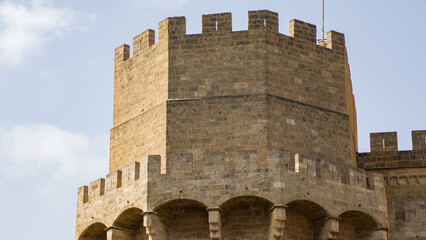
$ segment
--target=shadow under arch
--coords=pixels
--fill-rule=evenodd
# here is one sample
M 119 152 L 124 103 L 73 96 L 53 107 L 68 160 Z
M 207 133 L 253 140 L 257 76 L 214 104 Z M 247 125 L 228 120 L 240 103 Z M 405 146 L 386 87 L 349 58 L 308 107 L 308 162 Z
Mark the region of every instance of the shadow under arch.
M 241 204 L 248 203 L 256 202 L 261 203 L 267 206 L 268 207 L 268 211 L 273 205 L 274 204 L 270 201 L 264 198 L 256 196 L 245 195 L 243 196 L 239 196 L 231 198 L 225 201 L 219 205 L 220 208 L 222 212 L 225 212 L 232 208 Z
M 125 210 L 114 220 L 113 226 L 122 228 L 135 230 L 141 226 L 143 222 L 143 212 L 141 209 L 137 208 L 130 208 Z
M 267 239 L 269 230 L 269 221 L 268 212 L 274 204 L 270 201 L 261 197 L 253 196 L 239 196 L 227 200 L 219 206 L 222 213 L 222 229 L 223 239 L 234 239 L 236 235 L 240 239 Z
M 210 240 L 209 235 L 210 234 L 209 230 L 207 206 L 203 203 L 195 200 L 187 199 L 174 199 L 161 204 L 154 208 L 154 212 L 161 216 L 167 233 L 167 239 L 179 240 L 188 239 Z
M 284 229 L 285 239 L 299 239 L 314 240 L 318 238 L 323 230 L 324 226 L 324 222 L 330 215 L 322 206 L 314 202 L 308 200 L 304 200 L 295 200 L 287 203 L 286 216 L 286 223 Z
M 381 226 L 380 222 L 370 215 L 364 212 L 353 210 L 349 211 L 347 211 L 339 215 L 340 218 L 349 222 L 353 225 L 355 231 L 359 231 L 366 230 L 376 229 Z
M 191 199 L 172 199 L 160 204 L 154 208 L 154 212 L 167 217 L 167 213 L 165 212 L 166 210 L 171 208 L 178 207 L 192 206 L 206 209 L 207 207 L 205 204 L 199 201 Z
M 146 229 L 143 225 L 143 212 L 141 209 L 134 207 L 125 210 L 116 218 L 113 224 L 113 232 L 118 232 L 112 234 L 118 234 L 122 237 L 126 236 L 126 239 L 148 239 L 148 235 L 146 233 Z
M 307 200 L 295 200 L 286 204 L 288 208 L 292 208 L 296 209 L 305 215 L 309 220 L 309 221 L 314 222 L 324 219 L 330 216 L 330 214 L 320 205 L 314 202 Z
M 108 228 L 103 223 L 97 222 L 88 227 L 83 231 L 78 239 L 79 240 L 106 240 L 107 238 L 106 228 Z

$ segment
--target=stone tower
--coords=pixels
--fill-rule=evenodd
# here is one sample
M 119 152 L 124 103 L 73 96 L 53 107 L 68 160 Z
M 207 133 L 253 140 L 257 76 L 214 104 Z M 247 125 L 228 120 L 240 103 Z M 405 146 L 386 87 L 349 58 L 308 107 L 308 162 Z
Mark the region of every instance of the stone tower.
M 168 18 L 159 23 L 157 44 L 153 30 L 147 30 L 133 39 L 133 57 L 127 44 L 115 49 L 113 128 L 111 132 L 109 172 L 105 179 L 100 179 L 78 189 L 76 240 L 105 240 L 254 239 L 258 240 L 299 239 L 358 239 L 369 240 L 388 239 L 388 213 L 384 177 L 378 173 L 357 168 L 357 143 L 356 114 L 344 35 L 333 31 L 327 32 L 327 42 L 316 44 L 316 26 L 297 20 L 290 21 L 290 35 L 286 36 L 278 32 L 278 14 L 270 11 L 249 11 L 248 30 L 232 32 L 232 13 L 202 15 L 202 34 L 187 35 L 185 17 Z

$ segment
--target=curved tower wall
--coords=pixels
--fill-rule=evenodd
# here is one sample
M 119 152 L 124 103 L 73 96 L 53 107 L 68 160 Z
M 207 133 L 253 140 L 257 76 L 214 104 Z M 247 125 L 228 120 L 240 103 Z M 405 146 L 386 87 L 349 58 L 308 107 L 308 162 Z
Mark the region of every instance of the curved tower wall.
M 163 168 L 170 154 L 190 152 L 199 157 L 202 152 L 222 151 L 226 153 L 228 164 L 232 168 L 235 151 L 255 148 L 260 155 L 258 164 L 260 168 L 267 168 L 265 161 L 267 151 L 271 149 L 283 149 L 297 153 L 302 152 L 314 157 L 330 159 L 335 162 L 355 166 L 356 138 L 356 117 L 345 45 L 344 35 L 333 31 L 328 33 L 328 43 L 316 44 L 316 26 L 296 20 L 290 21 L 290 37 L 278 33 L 278 14 L 268 11 L 251 11 L 249 15 L 248 31 L 232 31 L 232 13 L 203 15 L 202 34 L 187 35 L 185 17 L 168 18 L 159 24 L 159 42 L 154 44 L 154 30 L 148 30 L 133 39 L 133 56 L 129 58 L 129 46 L 124 45 L 116 49 L 114 104 L 114 126 L 111 132 L 110 172 L 118 169 L 149 154 L 160 154 L 163 158 Z

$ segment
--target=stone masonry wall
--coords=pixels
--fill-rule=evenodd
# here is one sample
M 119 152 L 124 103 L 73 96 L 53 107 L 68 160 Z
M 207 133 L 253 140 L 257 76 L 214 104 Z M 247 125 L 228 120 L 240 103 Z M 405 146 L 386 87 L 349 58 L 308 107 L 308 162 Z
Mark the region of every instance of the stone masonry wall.
M 111 130 L 110 155 L 109 168 L 110 172 L 120 168 L 152 152 L 165 156 L 165 137 L 166 133 L 165 122 L 165 102 L 167 98 L 168 60 L 168 46 L 167 41 L 163 39 L 155 45 L 154 30 L 148 30 L 133 38 L 133 57 L 129 57 L 130 47 L 126 45 L 122 45 L 115 50 L 114 85 L 114 102 L 113 127 Z M 166 34 L 160 31 L 160 34 Z
M 112 172 L 141 158 L 153 152 L 160 155 L 165 156 L 166 148 L 166 104 L 162 103 L 146 111 L 126 122 L 111 129 L 110 136 L 110 153 L 109 170 Z
M 76 240 L 142 240 L 261 239 L 275 240 L 284 239 L 349 239 L 382 240 L 387 239 L 388 220 L 384 178 L 379 174 L 354 167 L 356 147 L 356 116 L 346 52 L 344 35 L 333 31 L 327 32 L 327 41 L 316 45 L 316 26 L 296 20 L 290 21 L 290 35 L 286 36 L 278 33 L 278 13 L 263 10 L 249 12 L 248 31 L 232 32 L 232 15 L 228 13 L 203 15 L 202 34 L 186 35 L 186 21 L 184 17 L 167 18 L 159 24 L 159 42 L 155 43 L 154 30 L 147 30 L 133 39 L 133 56 L 130 58 L 130 47 L 126 45 L 118 47 L 115 52 L 114 89 L 114 119 L 111 131 L 110 169 L 106 179 L 100 179 L 78 189 Z M 417 135 L 414 139 L 421 139 L 423 135 Z
M 412 131 L 413 150 L 409 151 L 398 151 L 397 136 L 397 132 L 373 133 L 370 136 L 371 153 L 358 153 L 358 166 L 365 169 L 370 172 L 377 172 L 384 175 L 386 193 L 388 205 L 390 229 L 390 239 L 426 239 L 426 231 L 424 226 L 426 226 L 426 157 L 426 131 Z
M 202 163 L 202 152 L 208 151 L 210 152 L 225 151 L 227 156 L 227 169 L 233 169 L 234 165 L 233 154 L 236 150 L 255 149 L 266 151 L 267 141 L 267 127 L 266 98 L 262 95 L 246 95 L 248 96 L 211 98 L 187 101 L 171 101 L 168 103 L 167 124 L 167 150 L 168 154 L 173 154 L 185 152 L 192 152 L 198 162 Z
M 228 224 L 241 226 L 240 234 L 246 234 L 259 224 L 266 222 L 255 219 L 260 218 L 268 219 L 268 224 L 257 227 L 256 234 L 261 234 L 266 228 L 269 235 L 274 218 L 269 219 L 271 206 L 288 206 L 289 210 L 288 215 L 291 220 L 293 212 L 298 212 L 295 217 L 316 226 L 315 229 L 307 228 L 308 231 L 324 234 L 338 233 L 338 227 L 326 231 L 328 224 L 317 224 L 318 221 L 328 221 L 340 218 L 349 219 L 355 228 L 367 220 L 371 221 L 375 227 L 369 231 L 381 231 L 379 227 L 386 227 L 386 209 L 383 179 L 381 175 L 373 173 L 367 176 L 365 171 L 329 161 L 312 158 L 298 154 L 294 156 L 289 152 L 281 150 L 272 150 L 267 153 L 268 169 L 259 169 L 257 165 L 258 151 L 235 151 L 235 170 L 225 170 L 225 153 L 202 153 L 202 170 L 193 171 L 194 159 L 192 153 L 172 155 L 166 174 L 161 174 L 161 160 L 159 156 L 151 156 L 109 174 L 105 180 L 100 179 L 90 183 L 90 189 L 83 187 L 79 188 L 76 240 L 84 236 L 85 230 L 96 223 L 102 223 L 111 231 L 118 231 L 116 224 L 118 217 L 128 209 L 139 208 L 143 216 L 148 218 L 151 212 L 157 212 L 164 217 L 165 232 L 170 232 L 173 221 L 195 220 L 186 224 L 194 224 L 194 229 L 200 229 L 200 234 L 192 239 L 204 239 L 205 230 L 206 213 L 217 208 L 222 209 L 223 218 L 237 218 L 221 223 L 224 239 L 231 239 L 234 228 L 229 228 Z M 200 217 L 188 218 L 180 218 L 181 214 Z M 147 235 L 152 227 L 146 222 Z M 185 199 L 189 199 L 186 205 L 178 204 Z M 250 222 L 246 215 L 254 217 Z M 354 211 L 358 214 L 346 214 Z M 289 232 L 293 223 L 289 223 Z
M 334 161 L 345 161 L 346 164 L 353 165 L 355 153 L 356 130 L 353 126 L 353 101 L 346 103 L 346 94 L 350 91 L 349 100 L 353 98 L 351 87 L 346 89 L 351 80 L 346 80 L 348 68 L 343 33 L 329 32 L 330 41 L 326 47 L 315 43 L 316 30 L 315 26 L 296 20 L 291 21 L 290 37 L 278 33 L 278 14 L 267 11 L 249 11 L 249 22 L 248 31 L 232 32 L 232 17 L 230 13 L 203 15 L 203 34 L 185 35 L 181 25 L 171 27 L 179 32 L 170 39 L 169 86 L 169 99 L 167 103 L 167 155 L 184 151 L 188 152 L 221 151 L 229 152 L 240 149 L 254 149 L 266 151 L 265 147 L 272 146 L 287 149 L 309 145 L 314 142 L 320 144 L 315 149 L 306 153 L 315 156 L 323 156 Z M 295 138 L 285 134 L 277 136 L 276 132 L 284 133 L 281 126 L 294 123 L 295 114 L 300 119 L 293 131 L 301 130 Z M 287 117 L 267 113 L 269 107 L 285 110 Z M 299 102 L 299 106 L 312 107 L 302 112 L 286 106 Z M 273 97 L 279 98 L 283 101 L 275 101 L 275 106 L 259 105 L 267 99 L 269 105 Z M 303 121 L 315 120 L 314 126 L 305 125 Z M 243 103 L 258 98 L 259 104 Z M 308 37 L 303 31 L 308 28 Z
M 276 97 L 268 97 L 266 103 L 268 110 L 268 143 L 271 148 L 276 148 L 283 149 L 294 152 L 303 152 L 308 155 L 350 165 L 350 156 L 349 119 L 347 115 L 331 111 L 327 111 L 317 107 Z

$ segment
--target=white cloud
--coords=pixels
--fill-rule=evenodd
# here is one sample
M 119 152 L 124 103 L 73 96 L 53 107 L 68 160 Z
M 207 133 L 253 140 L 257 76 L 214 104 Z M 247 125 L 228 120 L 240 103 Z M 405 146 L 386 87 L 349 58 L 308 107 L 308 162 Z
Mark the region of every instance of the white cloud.
M 65 177 L 69 177 L 85 175 L 91 175 L 94 177 L 98 175 L 103 175 L 106 169 L 102 167 L 108 162 L 108 150 L 107 137 L 99 138 L 103 140 L 91 139 L 83 133 L 76 133 L 61 129 L 53 125 L 47 124 L 33 124 L 16 126 L 8 130 L 3 130 L 0 139 L 0 182 L 29 177 L 29 176 L 40 175 L 53 181 Z
M 84 30 L 89 25 L 94 22 L 94 15 L 85 15 L 68 9 L 55 7 L 40 0 L 34 0 L 29 4 L 17 3 L 6 1 L 0 3 L 0 65 L 9 66 L 15 66 L 20 64 L 24 60 L 25 56 L 38 50 L 46 43 L 56 38 L 60 38 L 68 35 L 73 29 Z

